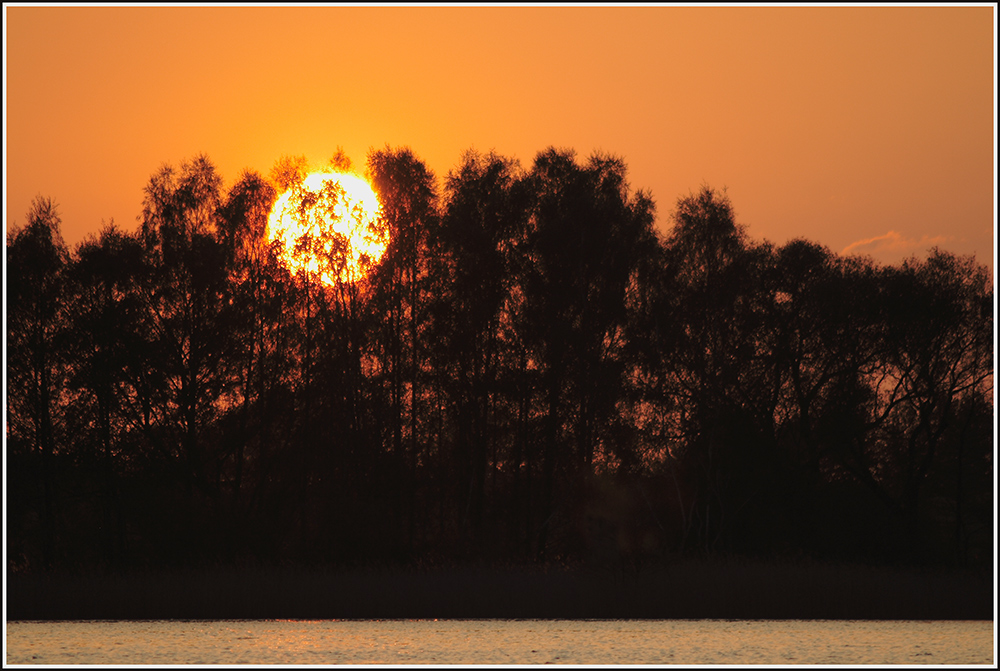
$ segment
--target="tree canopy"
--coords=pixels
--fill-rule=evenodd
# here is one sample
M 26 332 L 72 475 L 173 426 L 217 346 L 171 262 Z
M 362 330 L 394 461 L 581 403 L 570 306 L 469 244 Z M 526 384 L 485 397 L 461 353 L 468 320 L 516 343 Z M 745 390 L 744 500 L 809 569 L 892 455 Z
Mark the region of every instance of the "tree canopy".
M 245 170 L 229 188 L 207 156 L 159 169 L 146 185 L 139 229 L 132 233 L 110 224 L 69 251 L 55 202 L 40 197 L 7 237 L 7 555 L 12 569 L 269 564 L 324 565 L 536 562 L 633 567 L 691 555 L 789 556 L 905 563 L 990 563 L 993 544 L 993 290 L 988 268 L 940 249 L 891 267 L 840 255 L 802 238 L 780 246 L 749 238 L 725 192 L 707 187 L 676 200 L 665 235 L 656 229 L 656 207 L 650 193 L 632 190 L 622 158 L 547 148 L 526 168 L 507 156 L 467 152 L 441 182 L 411 149 L 384 147 L 369 154 L 366 173 L 380 199 L 387 254 L 357 281 L 323 285 L 288 270 L 267 234 L 267 216 L 278 195 L 305 176 L 304 158 L 283 157 L 268 177 Z M 339 149 L 330 165 L 351 167 Z

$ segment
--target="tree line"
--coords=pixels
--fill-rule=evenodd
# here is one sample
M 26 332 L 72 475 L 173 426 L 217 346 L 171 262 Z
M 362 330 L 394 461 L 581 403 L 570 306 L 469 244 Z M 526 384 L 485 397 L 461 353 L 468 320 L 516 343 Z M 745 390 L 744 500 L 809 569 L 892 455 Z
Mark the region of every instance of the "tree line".
M 528 170 L 503 155 L 467 153 L 441 184 L 411 149 L 386 147 L 367 156 L 367 175 L 380 199 L 389 249 L 360 282 L 323 285 L 290 273 L 266 235 L 267 216 L 278 194 L 303 175 L 304 159 L 281 159 L 268 177 L 245 170 L 228 190 L 207 156 L 162 168 L 148 180 L 136 232 L 110 224 L 69 251 L 55 202 L 40 196 L 7 236 L 7 339 L 6 526 L 9 569 L 234 565 L 401 565 L 547 563 L 632 568 L 686 556 L 804 557 L 903 563 L 989 564 L 993 545 L 993 291 L 988 268 L 939 249 L 892 267 L 838 254 L 804 238 L 778 245 L 751 240 L 725 194 L 707 187 L 678 199 L 666 234 L 658 232 L 652 196 L 630 188 L 624 161 L 598 153 L 581 162 L 572 151 L 542 150 Z M 341 152 L 331 162 L 350 167 Z

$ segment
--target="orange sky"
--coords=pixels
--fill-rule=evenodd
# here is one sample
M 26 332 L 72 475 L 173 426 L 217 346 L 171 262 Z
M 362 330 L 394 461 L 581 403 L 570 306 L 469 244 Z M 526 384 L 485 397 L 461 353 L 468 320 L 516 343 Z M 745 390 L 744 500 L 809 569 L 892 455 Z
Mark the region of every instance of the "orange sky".
M 442 178 L 470 147 L 514 157 L 529 168 L 536 153 L 550 145 L 575 149 L 582 158 L 599 149 L 625 158 L 632 186 L 652 192 L 664 230 L 677 198 L 706 185 L 726 188 L 751 237 L 780 243 L 802 236 L 841 252 L 859 249 L 889 264 L 936 244 L 993 266 L 995 223 L 995 7 L 973 7 L 298 7 L 83 7 L 5 6 L 6 53 L 4 206 L 7 227 L 22 222 L 35 194 L 51 196 L 60 204 L 65 240 L 73 246 L 111 219 L 133 230 L 146 182 L 157 169 L 204 152 L 214 161 L 229 186 L 245 167 L 266 174 L 282 154 L 304 154 L 319 167 L 340 146 L 361 167 L 371 147 L 408 146 Z

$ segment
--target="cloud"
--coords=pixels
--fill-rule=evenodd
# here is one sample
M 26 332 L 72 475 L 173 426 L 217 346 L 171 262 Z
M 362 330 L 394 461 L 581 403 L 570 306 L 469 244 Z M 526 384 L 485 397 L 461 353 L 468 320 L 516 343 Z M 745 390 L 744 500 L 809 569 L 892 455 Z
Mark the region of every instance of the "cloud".
M 842 250 L 841 254 L 845 256 L 855 254 L 877 257 L 884 256 L 904 256 L 918 251 L 923 252 L 935 246 L 942 246 L 953 238 L 949 236 L 931 236 L 925 235 L 919 239 L 907 238 L 897 231 L 891 230 L 886 234 L 853 242 Z

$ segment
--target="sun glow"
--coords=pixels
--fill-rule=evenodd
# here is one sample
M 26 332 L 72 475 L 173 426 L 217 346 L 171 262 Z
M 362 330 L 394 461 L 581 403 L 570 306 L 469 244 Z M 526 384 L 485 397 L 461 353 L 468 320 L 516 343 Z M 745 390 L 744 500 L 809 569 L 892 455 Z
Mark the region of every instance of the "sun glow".
M 293 272 L 329 285 L 356 281 L 367 274 L 383 255 L 388 241 L 380 221 L 380 204 L 370 185 L 363 179 L 353 174 L 330 172 L 315 172 L 282 194 L 274 204 L 268 220 L 268 240 L 283 242 L 283 260 Z

